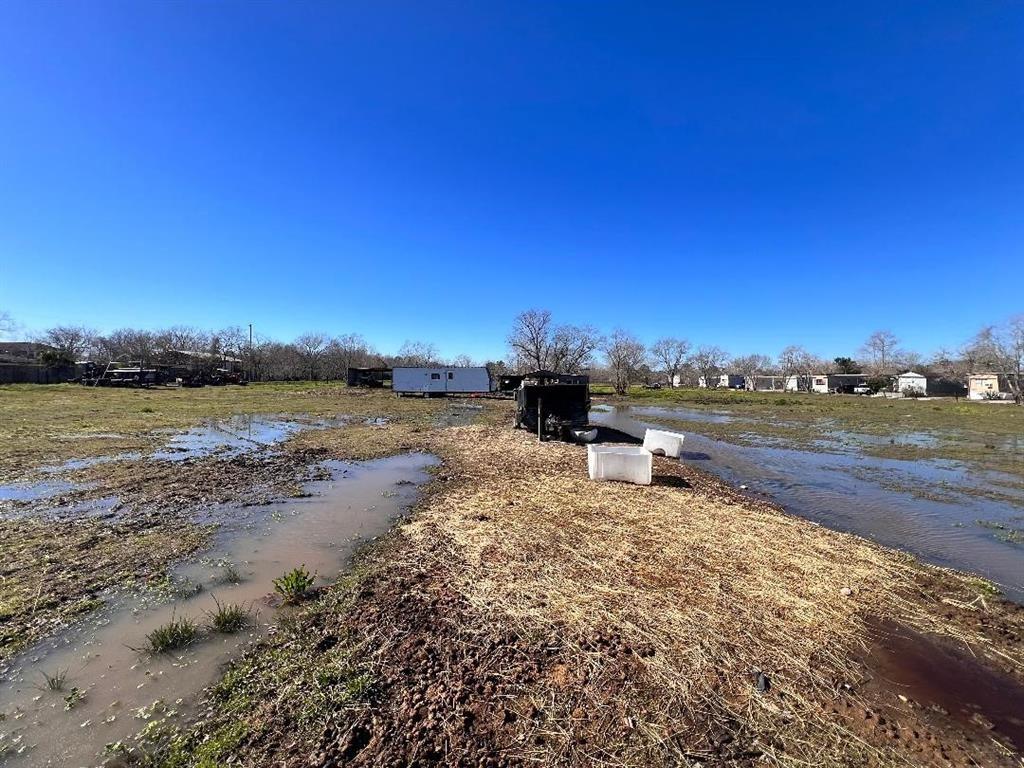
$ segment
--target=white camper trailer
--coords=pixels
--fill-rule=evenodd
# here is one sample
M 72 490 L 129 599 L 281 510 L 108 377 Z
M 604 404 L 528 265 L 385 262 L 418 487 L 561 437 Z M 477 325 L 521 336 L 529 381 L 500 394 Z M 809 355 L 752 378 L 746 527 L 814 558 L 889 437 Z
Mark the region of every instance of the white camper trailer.
M 486 367 L 394 367 L 392 373 L 392 387 L 395 392 L 401 394 L 416 394 L 431 395 L 487 393 L 491 391 L 491 383 L 489 373 Z

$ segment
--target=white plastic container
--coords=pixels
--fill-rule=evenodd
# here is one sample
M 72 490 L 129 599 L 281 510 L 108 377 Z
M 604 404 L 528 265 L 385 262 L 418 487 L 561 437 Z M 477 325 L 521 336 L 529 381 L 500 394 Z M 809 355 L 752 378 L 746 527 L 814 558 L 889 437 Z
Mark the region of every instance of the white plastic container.
M 643 447 L 652 453 L 672 458 L 679 458 L 684 440 L 684 434 L 652 429 L 647 429 L 644 436 Z
M 650 486 L 652 480 L 653 457 L 651 452 L 640 446 L 588 445 L 588 468 L 590 480 L 614 480 Z

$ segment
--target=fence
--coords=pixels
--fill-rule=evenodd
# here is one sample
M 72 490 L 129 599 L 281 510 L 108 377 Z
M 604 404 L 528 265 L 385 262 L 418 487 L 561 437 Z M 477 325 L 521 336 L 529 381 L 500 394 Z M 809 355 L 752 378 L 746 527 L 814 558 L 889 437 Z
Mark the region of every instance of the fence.
M 32 364 L 10 363 L 0 363 L 0 384 L 26 383 L 49 384 L 65 382 L 74 378 L 76 374 L 74 366 L 48 366 Z

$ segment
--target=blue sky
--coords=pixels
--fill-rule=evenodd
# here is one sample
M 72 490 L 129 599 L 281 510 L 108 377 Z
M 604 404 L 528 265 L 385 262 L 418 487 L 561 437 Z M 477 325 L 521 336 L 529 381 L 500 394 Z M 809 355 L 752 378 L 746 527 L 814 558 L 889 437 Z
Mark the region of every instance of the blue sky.
M 361 333 L 386 352 L 408 339 L 432 340 L 447 355 L 500 356 L 512 316 L 529 306 L 549 307 L 560 321 L 628 328 L 645 340 L 672 334 L 739 353 L 770 353 L 795 342 L 828 356 L 855 352 L 870 331 L 887 327 L 920 352 L 962 342 L 980 326 L 1024 309 L 1024 6 L 1012 3 L 639 3 L 631 2 L 439 3 L 21 2 L 0 3 L 0 304 L 29 330 L 72 321 L 96 327 L 241 324 L 282 339 L 309 330 Z

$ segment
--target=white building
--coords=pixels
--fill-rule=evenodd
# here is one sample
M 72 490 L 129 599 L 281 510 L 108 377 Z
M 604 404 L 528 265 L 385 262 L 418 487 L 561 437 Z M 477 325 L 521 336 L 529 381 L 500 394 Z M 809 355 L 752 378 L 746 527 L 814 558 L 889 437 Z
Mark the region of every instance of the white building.
M 1008 399 L 1012 397 L 1009 390 L 1009 385 L 1005 375 L 994 372 L 971 373 L 968 378 L 968 400 Z
M 397 393 L 443 394 L 466 394 L 491 392 L 492 387 L 487 367 L 395 367 L 392 371 L 392 388 Z
M 897 392 L 904 393 L 909 390 L 919 392 L 923 395 L 927 394 L 927 378 L 923 375 L 912 371 L 908 371 L 896 377 L 895 389 Z

